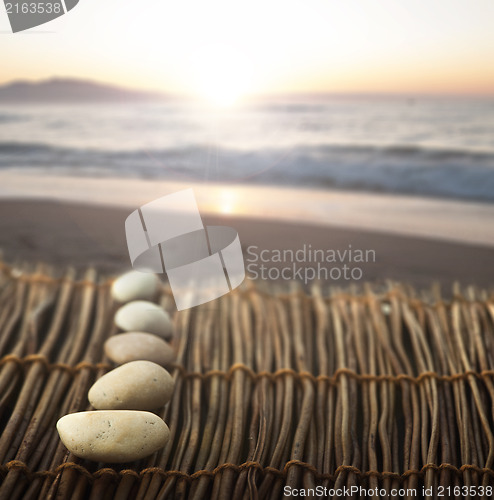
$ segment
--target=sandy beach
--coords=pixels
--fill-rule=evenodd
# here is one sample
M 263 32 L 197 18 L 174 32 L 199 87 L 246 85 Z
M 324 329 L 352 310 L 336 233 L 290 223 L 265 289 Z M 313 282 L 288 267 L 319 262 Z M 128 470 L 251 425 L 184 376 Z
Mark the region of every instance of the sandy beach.
M 310 189 L 289 187 L 203 182 L 177 182 L 160 179 L 149 179 L 110 177 L 75 177 L 52 172 L 41 174 L 34 169 L 25 169 L 21 172 L 13 169 L 2 172 L 0 180 L 0 199 L 43 199 L 80 204 L 127 208 L 131 210 L 162 196 L 182 190 L 192 188 L 201 213 L 223 214 L 239 218 L 273 220 L 304 225 L 328 226 L 359 231 L 366 231 L 439 240 L 464 244 L 494 247 L 494 231 L 488 230 L 494 220 L 494 204 L 480 202 L 420 196 L 332 189 Z
M 494 249 L 487 246 L 455 243 L 427 238 L 392 234 L 375 231 L 350 229 L 327 225 L 315 225 L 285 222 L 273 219 L 264 219 L 206 214 L 202 217 L 206 225 L 228 225 L 237 229 L 244 252 L 250 247 L 255 248 L 257 253 L 263 250 L 290 249 L 297 251 L 305 245 L 315 249 L 331 249 L 344 251 L 350 244 L 353 249 L 375 250 L 375 262 L 362 263 L 363 276 L 361 280 L 381 283 L 388 279 L 405 282 L 421 287 L 426 287 L 436 280 L 447 288 L 457 280 L 463 285 L 473 284 L 484 287 L 491 287 L 494 280 Z M 110 273 L 116 273 L 129 268 L 129 264 L 124 231 L 124 222 L 131 210 L 126 208 L 31 199 L 0 200 L 0 248 L 6 261 L 12 263 L 18 260 L 34 262 L 41 261 L 60 266 L 73 265 L 81 269 L 91 264 Z M 341 279 L 330 282 L 344 286 L 348 281 Z M 274 268 L 283 264 L 271 263 Z

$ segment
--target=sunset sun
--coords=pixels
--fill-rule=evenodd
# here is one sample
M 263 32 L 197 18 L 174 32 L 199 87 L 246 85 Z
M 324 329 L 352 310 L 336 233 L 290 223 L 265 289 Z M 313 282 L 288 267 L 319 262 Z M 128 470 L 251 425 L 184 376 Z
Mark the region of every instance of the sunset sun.
M 194 80 L 193 84 L 198 94 L 212 103 L 218 106 L 230 106 L 240 99 L 248 90 L 250 75 L 250 71 L 248 61 L 237 51 L 227 46 L 217 45 L 209 45 L 200 50 L 196 55 L 193 65 Z

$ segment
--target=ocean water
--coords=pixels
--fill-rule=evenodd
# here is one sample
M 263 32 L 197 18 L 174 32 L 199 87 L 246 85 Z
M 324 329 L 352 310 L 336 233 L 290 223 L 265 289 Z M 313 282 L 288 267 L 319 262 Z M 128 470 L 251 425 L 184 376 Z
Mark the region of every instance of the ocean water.
M 259 184 L 324 189 L 346 189 L 494 202 L 494 98 L 373 97 L 309 96 L 257 100 L 223 109 L 183 100 L 149 103 L 118 103 L 35 105 L 9 104 L 0 105 L 0 172 L 5 169 L 27 170 L 75 176 L 162 179 L 184 182 L 225 183 L 243 185 Z

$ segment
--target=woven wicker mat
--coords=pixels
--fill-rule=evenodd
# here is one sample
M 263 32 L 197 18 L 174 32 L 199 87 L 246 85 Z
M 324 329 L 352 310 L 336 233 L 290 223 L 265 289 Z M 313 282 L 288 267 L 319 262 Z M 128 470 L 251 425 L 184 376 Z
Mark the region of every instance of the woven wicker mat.
M 415 499 L 425 497 L 423 487 L 430 488 L 434 499 L 442 486 L 448 499 L 447 488 L 476 486 L 476 498 L 485 496 L 494 483 L 494 422 L 494 303 L 488 293 L 470 288 L 444 302 L 436 291 L 418 294 L 403 286 L 392 285 L 378 293 L 367 287 L 348 295 L 336 290 L 324 294 L 316 288 L 308 295 L 296 290 L 284 295 L 265 294 L 252 284 L 215 302 L 175 315 L 177 364 L 172 372 L 177 385 L 172 400 L 160 414 L 171 428 L 171 439 L 164 450 L 140 462 L 120 465 L 82 461 L 67 452 L 58 437 L 54 423 L 64 414 L 88 409 L 87 392 L 94 380 L 110 369 L 101 351 L 104 340 L 116 332 L 111 322 L 116 306 L 109 297 L 109 284 L 90 269 L 81 277 L 71 270 L 57 279 L 45 266 L 12 268 L 2 264 L 0 274 L 0 416 L 1 499 L 36 498 L 147 499 L 183 498 L 204 499 L 281 498 L 289 490 L 302 489 L 310 495 L 317 486 L 356 498 L 369 496 L 342 489 L 354 486 L 375 490 L 374 498 L 385 497 L 394 488 L 416 489 Z M 173 313 L 174 301 L 165 288 L 159 301 Z

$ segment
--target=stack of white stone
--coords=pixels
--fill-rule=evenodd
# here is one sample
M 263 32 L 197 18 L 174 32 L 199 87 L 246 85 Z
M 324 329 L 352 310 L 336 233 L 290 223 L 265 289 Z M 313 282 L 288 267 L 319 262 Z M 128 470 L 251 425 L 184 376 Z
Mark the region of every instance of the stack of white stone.
M 64 445 L 75 455 L 81 458 L 102 462 L 119 463 L 139 460 L 164 447 L 169 438 L 170 432 L 165 422 L 150 410 L 159 409 L 169 402 L 173 393 L 174 381 L 165 367 L 169 367 L 175 359 L 174 351 L 168 342 L 174 334 L 169 314 L 153 301 L 159 293 L 160 281 L 154 274 L 133 271 L 119 277 L 112 285 L 112 295 L 115 300 L 124 304 L 115 314 L 115 324 L 126 333 L 120 333 L 108 339 L 104 346 L 105 354 L 119 366 L 98 379 L 90 389 L 88 395 L 89 402 L 97 410 L 70 414 L 63 417 L 57 422 L 57 429 Z

